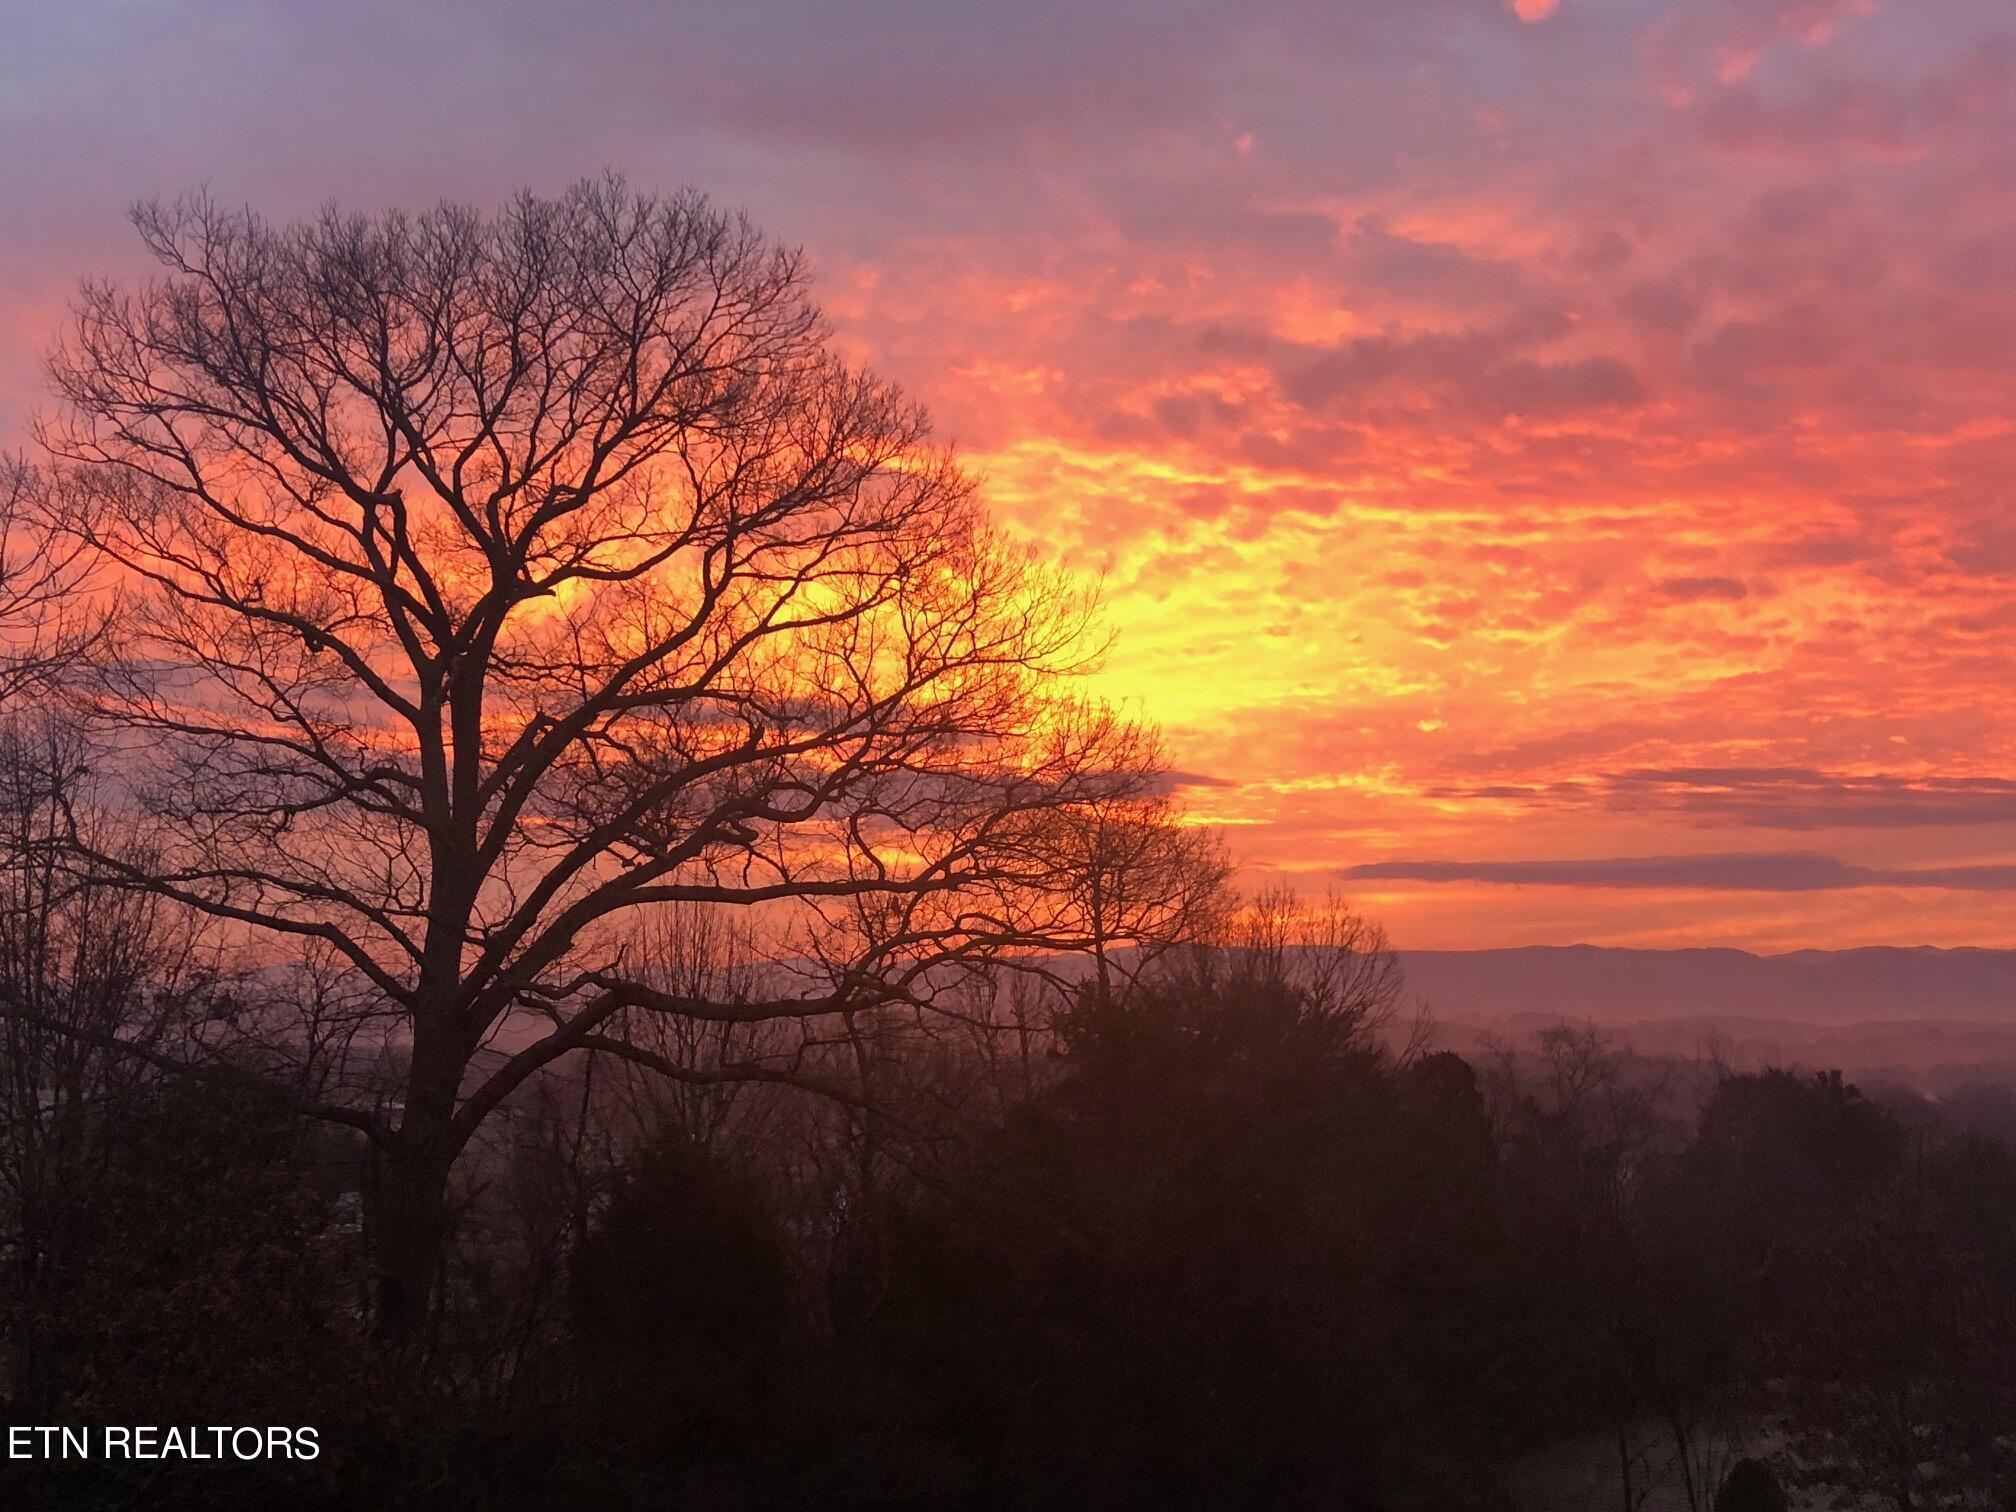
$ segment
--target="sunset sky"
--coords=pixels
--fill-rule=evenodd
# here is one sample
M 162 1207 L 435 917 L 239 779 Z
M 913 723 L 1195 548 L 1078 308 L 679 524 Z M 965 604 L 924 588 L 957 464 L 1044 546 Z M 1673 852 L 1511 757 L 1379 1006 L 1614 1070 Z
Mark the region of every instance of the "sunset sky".
M 0 447 L 19 445 L 40 395 L 39 361 L 79 275 L 140 273 L 126 203 L 201 185 L 280 217 L 334 198 L 363 207 L 497 197 L 615 167 L 643 188 L 696 184 L 807 250 L 842 348 L 908 386 L 981 474 L 1002 523 L 1105 579 L 1115 643 L 1102 691 L 1162 726 L 1197 816 L 1220 824 L 1249 875 L 1348 891 L 1410 948 L 1577 942 L 1791 948 L 1871 943 L 2016 945 L 2016 15 L 2005 0 L 1064 0 L 634 4 L 79 0 L 0 11 Z

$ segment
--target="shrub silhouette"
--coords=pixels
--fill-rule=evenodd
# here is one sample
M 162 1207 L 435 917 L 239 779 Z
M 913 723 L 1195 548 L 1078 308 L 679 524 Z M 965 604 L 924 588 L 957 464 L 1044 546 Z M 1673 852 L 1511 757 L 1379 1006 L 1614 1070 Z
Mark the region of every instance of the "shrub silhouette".
M 1713 1505 L 1714 1512 L 1789 1512 L 1789 1502 L 1775 1475 L 1764 1462 L 1754 1459 L 1743 1459 L 1733 1466 L 1717 1491 Z

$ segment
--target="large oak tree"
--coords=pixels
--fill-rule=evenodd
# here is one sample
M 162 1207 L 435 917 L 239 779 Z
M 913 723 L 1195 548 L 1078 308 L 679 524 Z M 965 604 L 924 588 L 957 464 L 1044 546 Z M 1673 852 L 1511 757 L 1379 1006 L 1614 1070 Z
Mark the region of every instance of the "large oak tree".
M 79 840 L 85 862 L 301 958 L 337 963 L 405 1060 L 400 1097 L 376 1107 L 325 1087 L 319 1111 L 365 1129 L 380 1151 L 378 1328 L 397 1341 L 426 1314 L 452 1164 L 488 1114 L 541 1067 L 577 1050 L 639 1059 L 674 1077 L 817 1081 L 803 1052 L 708 1067 L 674 1061 L 624 1030 L 639 1015 L 812 1026 L 902 1004 L 925 1012 L 946 972 L 1166 924 L 1189 882 L 1089 914 L 1067 874 L 1090 816 L 1153 802 L 1152 750 L 1143 735 L 1059 691 L 1088 653 L 1090 598 L 990 531 L 968 478 L 897 389 L 835 358 L 797 256 L 691 194 L 655 199 L 606 179 L 484 213 L 449 205 L 418 215 L 327 212 L 284 226 L 198 198 L 134 212 L 161 275 L 141 288 L 88 283 L 50 367 L 64 409 L 46 425 L 58 526 L 127 586 L 117 643 L 77 699 L 125 756 L 158 830 L 147 865 Z M 670 993 L 631 968 L 624 921 L 657 904 L 750 909 L 778 944 L 779 963 L 755 994 Z

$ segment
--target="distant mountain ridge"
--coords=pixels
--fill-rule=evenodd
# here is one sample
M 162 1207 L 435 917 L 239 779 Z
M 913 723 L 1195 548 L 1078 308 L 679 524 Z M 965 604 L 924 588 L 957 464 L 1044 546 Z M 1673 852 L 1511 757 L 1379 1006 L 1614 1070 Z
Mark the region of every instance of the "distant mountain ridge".
M 1639 949 L 1577 945 L 1465 951 L 1400 951 L 1410 998 L 1426 998 L 1439 1019 L 1488 1020 L 1537 1015 L 1620 1023 L 1687 1018 L 1737 1017 L 1820 1024 L 1981 1021 L 2016 1026 L 2016 950 L 1983 948 L 1875 947 L 1762 955 L 1731 948 Z

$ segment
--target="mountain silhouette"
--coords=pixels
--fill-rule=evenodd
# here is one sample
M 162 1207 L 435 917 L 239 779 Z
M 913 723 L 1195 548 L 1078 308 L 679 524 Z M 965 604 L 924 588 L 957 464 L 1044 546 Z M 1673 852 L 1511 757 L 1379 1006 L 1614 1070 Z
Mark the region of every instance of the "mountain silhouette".
M 2016 949 L 1883 947 L 1761 955 L 1728 948 L 1648 950 L 1579 945 L 1466 951 L 1401 951 L 1410 996 L 1427 999 L 1439 1018 L 1492 1019 L 1541 1015 L 1609 1023 L 1682 1018 L 1746 1018 L 1821 1024 L 1914 1021 L 1978 1021 L 2016 1025 Z

